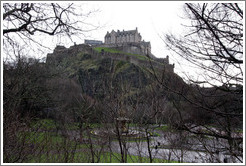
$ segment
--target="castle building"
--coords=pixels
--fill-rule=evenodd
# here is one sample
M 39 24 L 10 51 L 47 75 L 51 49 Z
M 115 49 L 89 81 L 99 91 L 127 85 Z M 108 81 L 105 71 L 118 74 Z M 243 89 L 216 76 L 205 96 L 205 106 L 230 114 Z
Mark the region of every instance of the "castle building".
M 168 71 L 173 71 L 174 65 L 169 65 L 169 57 L 163 58 L 158 58 L 154 56 L 151 52 L 151 46 L 150 42 L 145 42 L 142 37 L 138 31 L 137 27 L 135 30 L 123 31 L 117 31 L 112 30 L 111 33 L 107 32 L 105 36 L 105 42 L 97 40 L 85 40 L 83 44 L 76 45 L 76 42 L 73 47 L 67 48 L 58 45 L 55 49 L 53 53 L 47 54 L 46 62 L 49 63 L 58 62 L 58 63 L 62 61 L 62 59 L 68 56 L 74 56 L 78 55 L 78 53 L 82 52 L 89 55 L 89 56 L 94 58 L 107 57 L 112 59 L 123 60 L 128 61 L 137 65 L 150 66 L 149 62 L 139 57 L 147 56 L 151 58 L 155 61 L 152 61 L 151 66 L 153 65 L 158 68 L 163 69 L 164 65 Z M 93 49 L 97 47 L 105 48 L 104 47 L 118 50 L 120 52 L 114 53 L 108 52 L 103 50 L 103 49 L 99 52 Z M 141 56 L 134 56 L 139 55 Z
M 148 54 L 149 56 L 153 57 L 153 55 L 151 53 L 151 47 L 150 42 L 144 42 L 146 41 L 142 40 L 142 37 L 138 31 L 137 27 L 135 30 L 121 31 L 117 30 L 117 31 L 112 30 L 109 34 L 109 31 L 105 36 L 105 40 L 104 45 L 107 47 L 122 47 L 122 51 L 126 52 L 131 53 L 146 55 Z
M 141 42 L 142 38 L 140 34 L 139 32 L 138 34 L 138 30 L 137 28 L 134 30 L 125 31 L 123 30 L 124 31 L 119 31 L 119 29 L 116 33 L 113 29 L 110 34 L 108 31 L 107 34 L 105 36 L 105 44 L 116 44 L 132 42 L 135 43 Z

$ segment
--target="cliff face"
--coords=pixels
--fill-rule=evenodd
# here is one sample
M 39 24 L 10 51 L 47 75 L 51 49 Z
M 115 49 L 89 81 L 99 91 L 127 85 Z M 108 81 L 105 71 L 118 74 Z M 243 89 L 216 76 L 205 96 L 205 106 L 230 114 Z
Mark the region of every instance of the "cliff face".
M 109 58 L 105 58 L 97 61 L 93 61 L 93 65 L 91 65 L 90 60 L 87 60 L 88 66 L 79 68 L 77 75 L 82 88 L 83 92 L 91 96 L 99 98 L 103 98 L 107 96 L 110 90 L 115 90 L 119 89 L 123 86 L 127 86 L 129 91 L 136 91 L 141 89 L 145 87 L 151 83 L 150 76 L 143 71 L 139 66 L 122 61 L 113 60 Z
M 83 93 L 84 93 L 92 97 L 103 98 L 113 91 L 116 91 L 124 86 L 128 88 L 132 95 L 139 93 L 152 85 L 155 81 L 154 75 L 154 71 L 160 75 L 164 72 L 168 82 L 175 82 L 175 77 L 179 82 L 183 82 L 173 71 L 173 66 L 168 64 L 168 62 L 161 63 L 152 59 L 139 55 L 131 54 L 127 54 L 121 51 L 112 52 L 105 50 L 104 52 L 101 47 L 99 51 L 87 45 L 77 45 L 69 48 L 61 47 L 57 47 L 52 54 L 48 54 L 46 61 L 48 65 L 53 66 L 58 66 L 66 73 L 66 77 L 72 78 L 76 78 L 81 86 Z
M 81 106 L 86 109 L 91 105 L 95 104 L 95 107 L 91 108 L 92 118 L 90 118 L 91 122 L 95 123 L 95 118 L 99 120 L 102 114 L 107 116 L 107 112 L 112 112 L 112 117 L 117 116 L 117 112 L 119 108 L 120 102 L 123 102 L 123 106 L 127 109 L 130 116 L 137 121 L 140 121 L 144 115 L 148 119 L 151 113 L 155 114 L 153 107 L 153 104 L 157 106 L 161 109 L 164 109 L 165 105 L 172 108 L 171 100 L 181 100 L 174 93 L 170 92 L 169 88 L 175 91 L 179 91 L 181 89 L 186 92 L 189 90 L 184 90 L 184 86 L 186 85 L 182 79 L 171 70 L 168 69 L 168 62 L 161 63 L 152 59 L 149 59 L 145 56 L 131 54 L 127 54 L 118 50 L 112 50 L 104 48 L 100 48 L 96 49 L 85 45 L 77 45 L 69 48 L 57 47 L 52 54 L 47 54 L 46 68 L 48 71 L 52 71 L 52 77 L 47 79 L 47 85 L 52 85 L 51 89 L 55 89 L 52 93 L 52 98 L 59 100 L 54 103 L 54 109 L 58 110 L 53 113 L 56 114 L 66 113 L 66 117 L 75 118 L 78 116 L 71 117 L 74 113 L 70 111 L 74 111 L 81 115 Z

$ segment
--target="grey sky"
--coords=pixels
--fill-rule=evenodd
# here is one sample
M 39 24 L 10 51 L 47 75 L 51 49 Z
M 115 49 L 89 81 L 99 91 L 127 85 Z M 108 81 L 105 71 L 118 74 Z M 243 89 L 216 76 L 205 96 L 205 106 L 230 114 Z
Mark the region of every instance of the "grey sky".
M 103 26 L 97 30 L 87 33 L 85 37 L 81 37 L 80 39 L 76 39 L 76 43 L 82 43 L 84 38 L 91 39 L 100 40 L 104 41 L 104 37 L 107 31 L 118 30 L 131 30 L 137 27 L 142 36 L 143 40 L 151 42 L 152 52 L 156 57 L 165 57 L 169 54 L 170 63 L 175 63 L 175 72 L 180 73 L 182 70 L 178 63 L 179 59 L 177 56 L 173 55 L 166 49 L 164 44 L 161 38 L 164 34 L 169 32 L 182 34 L 183 27 L 181 24 L 188 20 L 183 19 L 183 6 L 184 2 L 158 1 L 94 1 L 90 1 L 88 2 L 84 2 L 81 4 L 82 8 L 86 9 L 85 12 L 94 9 L 99 9 L 99 12 L 97 12 L 89 18 L 87 21 L 93 24 L 99 24 Z M 74 43 L 67 43 L 68 44 L 72 45 Z M 58 43 L 61 41 L 57 41 Z
M 175 63 L 175 67 L 174 71 L 179 74 L 185 69 L 186 71 L 188 67 L 183 64 L 179 65 L 179 62 L 182 62 L 177 55 L 170 53 L 165 46 L 165 45 L 161 38 L 166 33 L 171 32 L 175 34 L 182 34 L 182 30 L 185 28 L 181 24 L 188 20 L 180 18 L 183 17 L 183 6 L 184 2 L 170 1 L 82 1 L 78 2 L 73 2 L 77 5 L 81 5 L 81 8 L 76 10 L 83 10 L 79 12 L 86 13 L 98 9 L 99 11 L 91 14 L 84 22 L 94 25 L 101 25 L 101 27 L 96 30 L 90 31 L 85 33 L 85 36 L 81 35 L 73 38 L 73 42 L 65 37 L 57 37 L 40 34 L 36 34 L 35 38 L 43 45 L 50 49 L 40 48 L 38 46 L 34 48 L 44 51 L 40 53 L 28 51 L 30 55 L 34 55 L 39 58 L 44 58 L 48 53 L 52 52 L 56 45 L 63 45 L 68 48 L 75 43 L 80 44 L 84 42 L 84 39 L 91 39 L 100 40 L 104 41 L 104 37 L 107 31 L 118 30 L 132 30 L 137 27 L 139 32 L 140 32 L 143 40 L 151 42 L 152 52 L 156 57 L 165 57 L 169 54 L 170 64 Z M 82 25 L 81 29 L 87 26 L 86 25 Z M 68 2 L 62 1 L 58 3 L 66 3 Z M 17 37 L 16 40 L 20 40 Z
M 87 6 L 88 5 L 92 5 L 96 8 L 101 9 L 97 16 L 93 19 L 96 24 L 99 20 L 101 24 L 106 24 L 105 27 L 92 34 L 92 38 L 103 40 L 104 36 L 107 31 L 116 30 L 129 30 L 134 29 L 137 27 L 142 36 L 145 41 L 150 41 L 152 45 L 152 53 L 158 57 L 166 57 L 165 53 L 162 53 L 165 49 L 162 41 L 159 35 L 162 35 L 163 33 L 170 32 L 180 31 L 181 27 L 181 23 L 182 19 L 178 15 L 182 13 L 182 3 L 178 2 L 153 1 L 145 1 L 141 2 L 137 1 L 133 2 L 129 1 L 107 2 L 102 1 L 100 2 L 88 2 Z

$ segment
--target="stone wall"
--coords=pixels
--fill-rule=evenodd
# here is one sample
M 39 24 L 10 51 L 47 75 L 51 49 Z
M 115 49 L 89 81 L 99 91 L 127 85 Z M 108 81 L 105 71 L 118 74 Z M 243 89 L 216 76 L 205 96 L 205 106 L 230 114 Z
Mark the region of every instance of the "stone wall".
M 58 62 L 58 63 L 62 61 L 62 59 L 68 56 L 76 56 L 79 52 L 83 52 L 89 54 L 91 49 L 93 49 L 89 46 L 84 44 L 79 44 L 81 45 L 74 45 L 68 48 L 67 48 L 63 46 L 58 46 L 54 49 L 53 53 L 48 53 L 47 56 L 46 62 L 49 63 L 53 63 Z
M 114 44 L 104 44 L 96 46 L 98 47 L 105 47 L 114 48 L 124 52 L 129 53 L 143 55 L 150 55 L 151 58 L 155 58 L 155 57 L 151 52 L 151 47 L 150 42 L 141 42 L 137 43 L 133 42 L 128 42 L 130 43 L 126 43 L 118 44 L 120 43 Z
M 82 52 L 85 54 L 90 54 L 92 58 L 96 59 L 109 58 L 117 60 L 127 61 L 136 65 L 138 65 L 146 67 L 152 67 L 160 69 L 165 69 L 165 70 L 173 72 L 174 66 L 175 65 L 170 65 L 168 61 L 168 57 L 166 58 L 158 58 L 157 60 L 153 59 L 150 60 L 152 61 L 138 59 L 138 58 L 133 55 L 128 55 L 120 53 L 119 53 L 99 52 L 94 50 L 93 47 L 87 46 L 89 45 L 79 44 L 81 45 L 76 45 L 69 47 L 71 48 L 66 48 L 62 46 L 58 46 L 54 49 L 53 53 L 47 55 L 46 63 L 51 64 L 53 64 L 61 62 L 63 58 L 67 57 L 68 56 L 75 56 L 79 53 Z

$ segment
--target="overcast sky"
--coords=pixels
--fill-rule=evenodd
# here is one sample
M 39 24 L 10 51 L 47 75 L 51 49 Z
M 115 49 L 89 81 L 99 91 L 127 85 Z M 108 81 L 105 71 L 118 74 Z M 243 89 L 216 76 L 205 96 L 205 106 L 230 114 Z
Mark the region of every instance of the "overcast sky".
M 91 2 L 83 2 L 82 6 L 83 6 L 88 10 L 95 9 L 99 9 L 99 12 L 97 12 L 91 17 L 86 21 L 88 21 L 94 24 L 99 24 L 103 27 L 95 31 L 89 32 L 86 37 L 82 37 L 82 39 L 86 38 L 89 39 L 100 40 L 104 41 L 104 37 L 107 31 L 118 30 L 122 31 L 124 29 L 125 31 L 134 29 L 137 27 L 141 35 L 143 40 L 151 42 L 152 52 L 156 57 L 165 57 L 169 54 L 170 64 L 175 63 L 175 72 L 180 73 L 183 69 L 178 65 L 179 59 L 177 56 L 171 54 L 165 47 L 165 45 L 161 38 L 164 34 L 169 32 L 176 33 L 181 33 L 184 28 L 181 24 L 187 21 L 183 17 L 183 6 L 184 2 L 150 1 L 141 1 L 143 2 L 135 1 L 101 1 L 95 2 L 89 1 Z M 83 41 L 79 40 L 75 43 L 82 43 Z
M 188 20 L 183 19 L 183 8 L 184 2 L 170 1 L 113 1 L 79 1 L 75 2 L 75 6 L 79 5 L 82 8 L 78 10 L 83 13 L 87 13 L 94 10 L 99 10 L 96 12 L 91 14 L 85 21 L 93 25 L 102 25 L 97 30 L 91 31 L 85 33 L 86 36 L 81 35 L 76 38 L 73 38 L 73 42 L 67 38 L 63 37 L 62 38 L 40 34 L 35 36 L 35 39 L 38 39 L 40 43 L 50 49 L 45 50 L 45 48 L 42 48 L 43 53 L 42 51 L 39 55 L 37 52 L 32 53 L 31 54 L 29 50 L 29 54 L 38 56 L 38 58 L 42 58 L 46 57 L 47 53 L 52 53 L 56 45 L 63 45 L 68 48 L 76 42 L 76 44 L 80 44 L 84 43 L 84 39 L 100 40 L 104 42 L 104 37 L 108 30 L 110 32 L 113 30 L 117 31 L 118 30 L 122 31 L 133 30 L 137 27 L 139 32 L 141 35 L 143 40 L 151 42 L 151 51 L 156 57 L 160 57 L 165 58 L 168 54 L 171 64 L 175 63 L 175 67 L 174 71 L 179 74 L 183 69 L 187 70 L 187 64 L 183 64 L 179 65 L 181 61 L 178 56 L 169 52 L 161 38 L 167 33 L 171 32 L 175 34 L 182 34 L 182 30 L 185 28 L 181 24 Z M 58 3 L 66 3 L 68 2 L 62 1 Z M 85 27 L 84 23 L 81 28 Z M 79 11 L 74 11 L 76 13 Z
M 30 56 L 34 56 L 41 59 L 47 56 L 47 53 L 52 53 L 56 45 L 62 45 L 68 48 L 76 42 L 76 44 L 83 44 L 85 39 L 100 40 L 104 42 L 104 37 L 107 31 L 118 30 L 134 30 L 137 26 L 138 31 L 141 35 L 143 40 L 151 42 L 152 52 L 156 57 L 160 58 L 160 57 L 164 58 L 169 54 L 169 63 L 171 64 L 175 63 L 174 72 L 184 78 L 185 74 L 183 72 L 196 78 L 202 76 L 202 70 L 198 70 L 190 67 L 189 63 L 180 58 L 177 54 L 173 53 L 166 48 L 162 39 L 166 33 L 171 33 L 178 36 L 184 36 L 185 27 L 182 25 L 187 25 L 191 22 L 185 18 L 183 9 L 184 1 L 176 2 L 178 1 L 75 1 L 75 7 L 79 5 L 81 8 L 74 9 L 74 13 L 87 13 L 94 10 L 99 10 L 86 17 L 85 23 L 90 23 L 81 25 L 81 30 L 88 25 L 102 25 L 96 30 L 87 32 L 83 35 L 78 35 L 73 38 L 73 42 L 66 37 L 49 36 L 42 33 L 37 35 L 35 32 L 34 38 L 39 42 L 36 47 L 30 46 L 29 50 L 25 47 L 26 43 L 22 43 L 26 49 L 25 50 Z M 8 54 L 2 54 L 2 57 L 8 58 Z M 62 1 L 56 3 L 72 3 L 70 2 Z M 11 39 L 15 40 L 13 37 L 20 36 L 14 34 Z M 47 46 L 45 47 L 40 47 L 40 45 Z M 35 52 L 35 49 L 40 50 Z M 81 18 L 77 18 L 81 21 Z M 46 3 L 51 3 L 47 1 Z
M 116 30 L 132 30 L 137 27 L 142 36 L 145 41 L 150 41 L 152 46 L 152 53 L 158 57 L 165 57 L 163 51 L 165 51 L 164 45 L 159 35 L 162 35 L 167 32 L 173 32 L 180 31 L 181 27 L 181 23 L 182 19 L 180 17 L 182 13 L 182 7 L 183 3 L 176 2 L 154 1 L 156 2 L 146 1 L 141 2 L 137 1 L 133 2 L 127 1 L 109 2 L 105 2 L 89 2 L 87 4 L 99 9 L 100 11 L 97 16 L 93 18 L 96 24 L 98 20 L 103 26 L 105 23 L 105 26 L 96 32 L 92 33 L 91 37 L 99 40 L 103 40 L 105 35 L 107 31 Z

